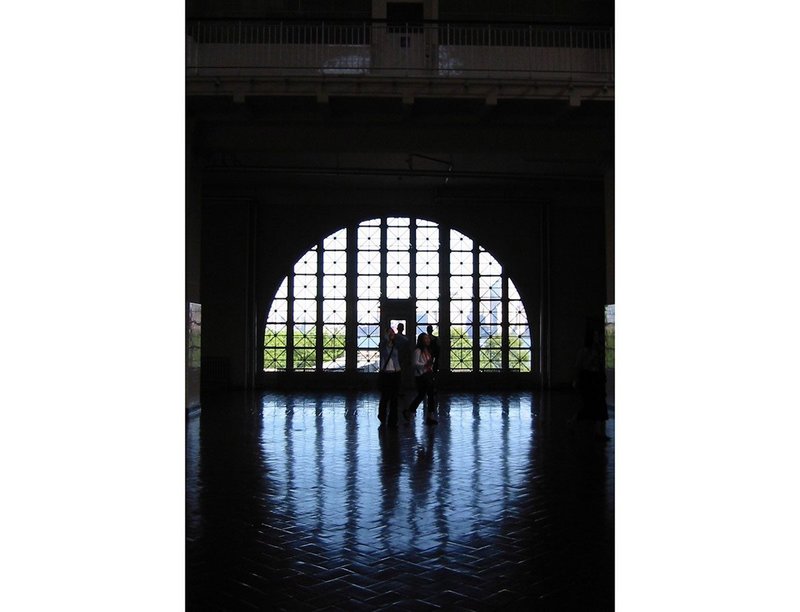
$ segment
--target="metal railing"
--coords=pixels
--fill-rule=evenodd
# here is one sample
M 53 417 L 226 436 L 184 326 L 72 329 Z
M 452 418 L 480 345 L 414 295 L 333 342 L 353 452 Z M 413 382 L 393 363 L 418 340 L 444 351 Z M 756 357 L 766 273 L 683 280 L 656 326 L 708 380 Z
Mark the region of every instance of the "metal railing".
M 252 21 L 200 21 L 187 24 L 186 38 L 187 70 L 190 75 L 235 74 L 239 75 L 280 74 L 286 75 L 333 74 L 436 77 L 477 77 L 523 79 L 572 78 L 596 81 L 613 82 L 614 62 L 613 32 L 611 28 L 567 26 L 542 26 L 522 24 L 471 24 L 435 23 L 397 25 L 384 22 L 367 22 L 359 24 L 262 22 Z

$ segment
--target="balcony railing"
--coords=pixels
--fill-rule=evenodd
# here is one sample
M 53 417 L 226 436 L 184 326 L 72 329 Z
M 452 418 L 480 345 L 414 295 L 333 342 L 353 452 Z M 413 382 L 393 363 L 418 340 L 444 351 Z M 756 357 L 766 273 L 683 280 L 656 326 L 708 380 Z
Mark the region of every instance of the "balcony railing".
M 439 77 L 535 80 L 563 80 L 611 83 L 614 77 L 613 29 L 603 28 L 509 24 L 485 25 L 437 23 L 394 25 L 383 22 L 370 22 L 361 24 L 297 23 L 238 21 L 188 23 L 186 35 L 187 75 L 286 76 L 340 75 L 364 75 L 394 77 Z

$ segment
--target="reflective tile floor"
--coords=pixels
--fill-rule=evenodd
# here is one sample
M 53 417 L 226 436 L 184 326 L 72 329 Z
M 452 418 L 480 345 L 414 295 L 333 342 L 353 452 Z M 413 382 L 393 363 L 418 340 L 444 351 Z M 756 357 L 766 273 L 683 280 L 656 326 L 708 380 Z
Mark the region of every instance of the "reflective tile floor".
M 577 409 L 577 397 L 567 392 L 484 394 L 457 394 L 441 397 L 438 426 L 425 426 L 420 412 L 410 424 L 393 429 L 378 429 L 376 394 L 268 393 L 225 395 L 205 402 L 201 410 L 187 418 L 187 609 L 192 610 L 462 610 L 520 609 L 605 611 L 614 608 L 614 417 L 606 424 L 610 442 L 595 440 L 580 422 L 574 427 L 567 422 Z

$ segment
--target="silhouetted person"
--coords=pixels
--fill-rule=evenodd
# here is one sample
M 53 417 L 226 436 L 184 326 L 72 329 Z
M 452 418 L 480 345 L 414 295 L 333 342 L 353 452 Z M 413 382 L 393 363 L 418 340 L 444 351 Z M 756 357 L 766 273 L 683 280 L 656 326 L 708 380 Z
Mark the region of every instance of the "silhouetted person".
M 433 359 L 432 366 L 432 382 L 434 403 L 438 403 L 437 394 L 438 396 L 438 385 L 440 356 L 440 346 L 438 337 L 433 334 L 433 327 L 430 323 L 427 327 L 427 333 L 430 338 L 430 351 Z
M 403 371 L 400 384 L 400 394 L 404 393 L 406 389 L 411 387 L 411 354 L 410 341 L 404 333 L 404 324 L 401 322 L 397 324 L 397 332 L 395 340 L 398 350 L 400 362 L 400 366 Z
M 401 370 L 398 347 L 396 343 L 396 334 L 390 326 L 385 333 L 380 352 L 380 366 L 378 383 L 380 392 L 378 418 L 382 426 L 387 423 L 391 427 L 396 427 L 398 418 L 398 398 L 401 376 Z
M 575 370 L 576 374 L 573 384 L 580 391 L 582 402 L 577 417 L 578 421 L 592 421 L 594 426 L 594 434 L 596 438 L 608 440 L 605 431 L 605 423 L 609 417 L 605 397 L 605 355 L 603 337 L 601 332 L 595 328 L 588 326 L 584 338 L 584 345 L 578 353 Z
M 426 399 L 426 416 L 425 423 L 431 425 L 438 423 L 435 413 L 435 402 L 433 394 L 433 358 L 430 349 L 430 337 L 425 333 L 421 333 L 418 337 L 413 362 L 417 395 L 404 413 L 404 418 L 408 420 L 410 413 L 414 413 L 419 405 Z

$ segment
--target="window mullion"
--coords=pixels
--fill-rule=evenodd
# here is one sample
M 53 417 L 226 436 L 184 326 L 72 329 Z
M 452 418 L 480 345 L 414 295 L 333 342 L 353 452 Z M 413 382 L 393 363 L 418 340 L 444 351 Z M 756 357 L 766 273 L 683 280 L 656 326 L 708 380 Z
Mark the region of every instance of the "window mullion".
M 315 369 L 318 372 L 322 370 L 323 360 L 323 308 L 324 304 L 323 287 L 323 276 L 324 264 L 323 259 L 325 256 L 324 241 L 320 241 L 318 244 L 319 257 L 317 259 L 317 312 L 315 328 L 315 354 L 316 356 Z

